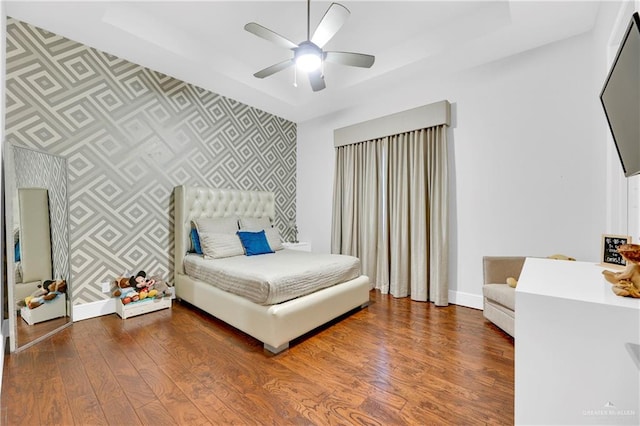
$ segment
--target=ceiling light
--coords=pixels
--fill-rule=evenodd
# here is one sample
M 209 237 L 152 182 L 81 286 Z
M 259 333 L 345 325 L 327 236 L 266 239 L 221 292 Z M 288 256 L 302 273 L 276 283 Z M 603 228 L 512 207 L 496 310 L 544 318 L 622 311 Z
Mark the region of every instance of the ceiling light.
M 321 64 L 321 60 L 317 54 L 311 53 L 307 53 L 296 58 L 296 64 L 298 68 L 302 71 L 307 72 L 318 70 Z
M 303 42 L 296 50 L 295 48 L 294 58 L 297 68 L 305 72 L 311 72 L 320 68 L 322 61 L 322 52 L 317 46 L 309 42 Z

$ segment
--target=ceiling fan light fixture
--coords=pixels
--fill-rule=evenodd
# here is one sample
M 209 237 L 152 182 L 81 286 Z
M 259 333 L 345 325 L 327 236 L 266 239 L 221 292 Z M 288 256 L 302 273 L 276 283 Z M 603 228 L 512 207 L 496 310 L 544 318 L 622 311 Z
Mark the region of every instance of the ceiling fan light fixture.
M 321 64 L 321 60 L 318 54 L 312 53 L 306 53 L 306 54 L 296 57 L 296 65 L 299 70 L 306 72 L 311 72 L 316 70 L 320 68 Z
M 294 60 L 297 67 L 300 71 L 306 72 L 310 72 L 320 69 L 322 62 L 322 51 L 311 43 L 307 42 L 303 42 L 295 51 L 294 56 Z

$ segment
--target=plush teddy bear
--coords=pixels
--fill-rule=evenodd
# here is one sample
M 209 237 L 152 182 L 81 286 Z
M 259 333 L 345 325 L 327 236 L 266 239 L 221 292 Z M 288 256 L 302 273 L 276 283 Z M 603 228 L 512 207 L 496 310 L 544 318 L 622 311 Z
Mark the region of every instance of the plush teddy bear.
M 617 250 L 626 261 L 627 265 L 623 271 L 617 272 L 606 270 L 602 272 L 606 280 L 612 284 L 612 290 L 617 296 L 627 297 L 640 298 L 640 245 L 636 244 L 625 244 L 619 246 Z

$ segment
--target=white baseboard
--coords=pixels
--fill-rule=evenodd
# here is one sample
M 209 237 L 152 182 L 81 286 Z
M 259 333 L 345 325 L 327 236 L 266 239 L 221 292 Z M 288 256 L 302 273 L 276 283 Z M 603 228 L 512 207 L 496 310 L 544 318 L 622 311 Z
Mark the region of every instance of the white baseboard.
M 479 295 L 468 293 L 449 290 L 448 297 L 449 295 L 449 303 L 453 304 L 481 310 L 483 309 L 483 296 Z
M 74 322 L 109 314 L 116 312 L 115 298 L 108 299 L 79 305 L 73 305 L 72 310 L 72 317 Z

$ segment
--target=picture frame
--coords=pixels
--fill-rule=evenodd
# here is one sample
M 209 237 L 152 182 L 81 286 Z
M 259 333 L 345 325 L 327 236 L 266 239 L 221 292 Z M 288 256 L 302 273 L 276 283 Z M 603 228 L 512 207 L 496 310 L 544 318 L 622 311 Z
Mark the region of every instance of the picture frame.
M 626 267 L 626 262 L 617 250 L 620 245 L 631 243 L 631 236 L 625 235 L 607 234 L 603 234 L 601 241 L 601 262 L 603 265 L 621 268 Z

